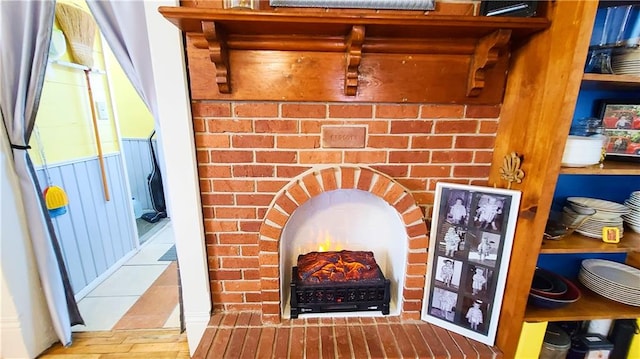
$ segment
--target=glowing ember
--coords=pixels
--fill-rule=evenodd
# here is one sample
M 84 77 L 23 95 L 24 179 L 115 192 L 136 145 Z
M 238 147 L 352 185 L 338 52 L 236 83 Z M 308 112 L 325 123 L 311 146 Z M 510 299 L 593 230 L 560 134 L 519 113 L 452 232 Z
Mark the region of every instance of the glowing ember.
M 340 282 L 355 281 L 380 280 L 380 271 L 374 257 L 373 252 L 341 250 L 343 251 L 316 252 L 312 252 L 299 256 L 297 264 L 299 280 L 309 283 Z

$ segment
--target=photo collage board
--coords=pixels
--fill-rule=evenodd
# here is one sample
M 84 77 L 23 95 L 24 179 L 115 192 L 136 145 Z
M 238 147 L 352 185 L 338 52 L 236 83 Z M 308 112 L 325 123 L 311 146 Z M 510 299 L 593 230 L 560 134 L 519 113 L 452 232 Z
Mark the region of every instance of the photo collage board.
M 438 183 L 432 223 L 425 296 L 423 308 L 423 319 L 483 342 L 493 344 L 506 276 L 520 196 L 520 192 L 507 190 L 452 184 Z

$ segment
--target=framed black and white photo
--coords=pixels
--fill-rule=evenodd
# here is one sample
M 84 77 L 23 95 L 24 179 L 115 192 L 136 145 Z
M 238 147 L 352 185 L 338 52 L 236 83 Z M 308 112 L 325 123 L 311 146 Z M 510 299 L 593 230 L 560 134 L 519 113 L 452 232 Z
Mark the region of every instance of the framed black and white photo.
M 437 257 L 436 264 L 436 281 L 441 287 L 451 289 L 458 290 L 460 285 L 460 281 L 462 276 L 462 270 L 463 262 L 455 260 L 450 259 L 445 257 Z
M 431 229 L 428 262 L 422 313 L 423 320 L 489 345 L 494 345 L 495 338 L 509 263 L 521 195 L 519 191 L 439 182 L 436 187 Z
M 468 257 L 469 261 L 479 264 L 483 264 L 491 267 L 495 267 L 498 258 L 500 246 L 501 238 L 500 234 L 483 231 L 472 231 L 467 235 L 467 240 L 469 244 L 469 248 Z
M 442 225 L 442 230 L 437 239 L 437 243 L 436 248 L 439 254 L 450 258 L 461 259 L 465 259 L 468 255 L 465 249 L 467 245 L 466 238 L 466 229 L 461 226 L 456 226 L 444 221 Z
M 433 292 L 433 304 L 430 308 L 429 313 L 435 317 L 452 322 L 454 321 L 455 316 L 456 304 L 458 300 L 458 294 L 452 291 L 443 289 L 436 287 Z
M 469 218 L 470 206 L 470 200 L 469 195 L 466 191 L 462 190 L 456 191 L 454 190 L 449 193 L 446 200 L 447 202 L 447 206 L 446 221 L 452 224 L 457 225 L 466 225 Z

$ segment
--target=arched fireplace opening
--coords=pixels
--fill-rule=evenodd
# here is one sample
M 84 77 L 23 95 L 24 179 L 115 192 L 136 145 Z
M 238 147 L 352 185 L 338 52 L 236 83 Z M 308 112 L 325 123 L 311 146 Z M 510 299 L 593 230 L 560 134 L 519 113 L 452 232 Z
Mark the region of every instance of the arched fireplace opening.
M 281 315 L 285 318 L 289 318 L 290 306 L 290 285 L 292 277 L 292 267 L 296 265 L 298 256 L 315 251 L 319 252 L 347 250 L 352 251 L 372 251 L 376 261 L 385 278 L 390 280 L 391 288 L 390 315 L 399 315 L 401 306 L 407 255 L 407 235 L 403 220 L 394 208 L 381 198 L 368 192 L 357 189 L 340 189 L 323 193 L 311 199 L 295 210 L 283 230 L 280 242 L 280 269 L 283 279 L 280 284 L 281 302 L 283 303 Z M 377 312 L 349 312 L 331 315 L 359 316 L 371 313 L 381 314 Z
M 382 273 L 390 282 L 391 303 L 389 314 L 416 318 L 420 308 L 424 282 L 427 241 L 427 230 L 424 220 L 424 215 L 412 196 L 402 185 L 383 173 L 364 167 L 340 166 L 308 171 L 292 181 L 275 196 L 262 224 L 260 232 L 260 266 L 263 322 L 278 322 L 283 318 L 288 318 L 291 289 L 292 267 L 296 265 L 298 256 L 311 252 L 336 251 L 344 250 L 372 252 Z M 365 312 L 360 310 L 342 316 L 382 315 L 381 311 Z

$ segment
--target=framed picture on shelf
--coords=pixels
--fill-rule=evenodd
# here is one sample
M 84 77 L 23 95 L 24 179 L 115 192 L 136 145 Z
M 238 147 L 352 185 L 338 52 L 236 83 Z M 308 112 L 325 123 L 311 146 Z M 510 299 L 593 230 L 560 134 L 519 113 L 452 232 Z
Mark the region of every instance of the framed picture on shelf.
M 488 345 L 494 345 L 508 268 L 521 194 L 519 191 L 439 182 L 436 187 L 431 229 L 424 298 L 421 319 Z
M 640 99 L 635 100 L 604 100 L 600 101 L 600 117 L 607 138 L 606 157 L 610 159 L 614 159 L 640 161 Z

